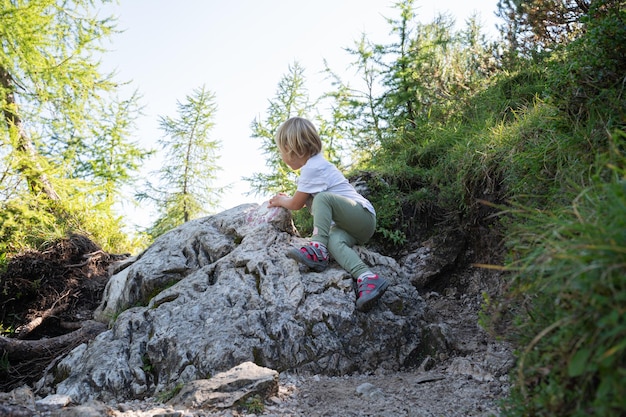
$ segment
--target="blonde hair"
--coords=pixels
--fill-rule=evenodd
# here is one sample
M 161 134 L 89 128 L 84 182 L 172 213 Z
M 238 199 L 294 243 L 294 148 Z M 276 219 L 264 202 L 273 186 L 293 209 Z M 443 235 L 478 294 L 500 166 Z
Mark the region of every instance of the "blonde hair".
M 285 121 L 278 129 L 276 133 L 275 141 L 281 153 L 289 157 L 309 157 L 320 153 L 322 149 L 322 143 L 319 135 L 314 125 L 307 119 L 300 117 L 292 117 Z

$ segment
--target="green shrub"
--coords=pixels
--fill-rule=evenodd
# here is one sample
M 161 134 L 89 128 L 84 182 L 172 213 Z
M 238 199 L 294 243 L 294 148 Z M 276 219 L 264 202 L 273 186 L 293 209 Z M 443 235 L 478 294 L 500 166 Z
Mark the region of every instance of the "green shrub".
M 4 256 L 16 253 L 29 248 L 34 249 L 39 248 L 42 244 L 63 238 L 73 233 L 86 235 L 106 251 L 113 253 L 120 253 L 135 252 L 148 245 L 145 236 L 129 236 L 124 229 L 122 217 L 114 214 L 110 202 L 96 203 L 85 198 L 83 194 L 73 195 L 62 194 L 60 203 L 45 198 L 28 194 L 3 202 L 0 206 L 0 253 Z
M 172 399 L 181 392 L 181 391 L 184 386 L 184 382 L 180 382 L 174 386 L 171 390 L 163 391 L 156 395 L 156 399 L 161 403 L 166 403 Z
M 262 399 L 259 395 L 254 395 L 247 398 L 241 403 L 240 408 L 244 410 L 247 413 L 256 415 L 260 414 L 264 411 L 265 407 L 264 403 Z

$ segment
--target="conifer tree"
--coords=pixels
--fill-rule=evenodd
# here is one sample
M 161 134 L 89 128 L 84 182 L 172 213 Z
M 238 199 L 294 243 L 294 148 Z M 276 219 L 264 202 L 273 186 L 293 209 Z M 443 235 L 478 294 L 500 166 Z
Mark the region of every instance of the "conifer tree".
M 148 154 L 128 139 L 138 110 L 137 97 L 117 98 L 118 85 L 112 75 L 101 73 L 98 62 L 105 41 L 116 32 L 115 21 L 109 17 L 99 17 L 98 3 L 90 0 L 25 0 L 2 2 L 0 14 L 0 104 L 2 120 L 0 124 L 0 157 L 3 169 L 0 179 L 0 221 L 15 224 L 13 230 L 26 230 L 32 225 L 40 230 L 79 229 L 93 233 L 114 233 L 120 224 L 112 209 L 119 190 L 131 181 L 132 173 Z M 12 231 L 1 227 L 0 236 L 4 242 L 13 239 Z
M 214 94 L 202 86 L 186 97 L 185 102 L 177 102 L 178 114 L 176 118 L 165 116 L 160 116 L 160 126 L 165 135 L 159 142 L 165 154 L 165 159 L 162 166 L 158 171 L 159 183 L 149 185 L 149 190 L 138 195 L 139 199 L 150 199 L 157 203 L 159 213 L 159 217 L 148 231 L 152 237 L 156 237 L 181 224 L 204 214 L 209 214 L 211 210 L 218 205 L 223 189 L 211 186 L 220 168 L 217 163 L 219 156 L 217 152 L 220 147 L 219 141 L 211 139 L 210 134 L 214 126 L 214 119 L 217 108 Z
M 353 137 L 358 148 L 376 151 L 381 147 L 388 150 L 402 151 L 407 145 L 421 140 L 423 126 L 436 122 L 446 124 L 469 96 L 478 89 L 495 68 L 492 56 L 492 48 L 481 34 L 481 29 L 475 18 L 468 20 L 466 29 L 457 34 L 453 30 L 454 22 L 450 16 L 440 15 L 427 25 L 418 22 L 413 0 L 404 0 L 395 5 L 400 17 L 386 19 L 391 27 L 392 41 L 387 44 L 374 43 L 363 37 L 354 47 L 346 50 L 354 57 L 354 65 L 360 77 L 358 85 L 345 83 L 330 71 L 337 92 L 331 95 L 342 107 L 345 112 L 344 122 L 352 125 Z
M 288 118 L 297 116 L 308 117 L 313 110 L 305 84 L 306 80 L 304 73 L 304 69 L 297 61 L 288 67 L 288 73 L 283 76 L 278 84 L 275 97 L 269 100 L 269 104 L 266 117 L 262 120 L 256 117 L 251 124 L 252 137 L 261 141 L 260 148 L 266 158 L 266 163 L 269 173 L 255 173 L 245 180 L 249 182 L 254 193 L 261 195 L 295 191 L 295 174 L 282 160 L 274 140 L 276 130 Z
M 266 163 L 269 173 L 254 173 L 251 177 L 243 178 L 251 184 L 252 192 L 259 195 L 268 195 L 280 192 L 290 193 L 295 191 L 297 174 L 292 171 L 282 160 L 275 142 L 275 133 L 279 126 L 289 118 L 297 116 L 307 118 L 313 122 L 324 144 L 323 149 L 325 157 L 337 165 L 341 165 L 343 141 L 345 133 L 339 120 L 344 113 L 334 110 L 329 114 L 323 114 L 319 106 L 323 97 L 313 100 L 309 96 L 306 84 L 305 70 L 297 61 L 288 67 L 288 73 L 283 76 L 279 82 L 275 97 L 271 99 L 265 119 L 255 118 L 251 125 L 252 137 L 261 140 L 261 149 L 266 158 Z
M 499 0 L 497 5 L 498 9 L 498 16 L 502 18 L 504 23 L 500 29 L 508 42 L 509 54 L 519 54 L 523 57 L 527 57 L 553 50 L 556 46 L 566 44 L 583 33 L 584 29 L 584 24 L 581 18 L 589 13 L 592 4 L 592 0 Z M 603 2 L 617 4 L 617 2 L 602 0 L 596 2 L 596 5 Z

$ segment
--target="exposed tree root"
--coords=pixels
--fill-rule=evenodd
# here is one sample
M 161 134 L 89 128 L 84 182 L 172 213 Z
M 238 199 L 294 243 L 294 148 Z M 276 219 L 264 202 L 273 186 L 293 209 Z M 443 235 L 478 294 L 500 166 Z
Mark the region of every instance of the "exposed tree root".
M 36 358 L 49 357 L 51 353 L 63 350 L 69 346 L 76 346 L 93 338 L 107 329 L 106 324 L 90 320 L 83 323 L 81 327 L 77 330 L 57 337 L 35 340 L 26 340 L 14 339 L 0 336 L 0 351 L 4 352 L 8 357 L 9 361 L 16 361 L 29 360 Z
M 90 340 L 106 329 L 106 325 L 92 321 L 93 312 L 100 302 L 104 288 L 109 278 L 109 267 L 114 263 L 130 255 L 110 255 L 85 236 L 74 234 L 49 244 L 38 251 L 30 250 L 11 258 L 4 273 L 0 274 L 0 328 L 5 336 L 0 336 L 0 390 L 7 391 L 38 380 L 45 369 L 80 344 Z

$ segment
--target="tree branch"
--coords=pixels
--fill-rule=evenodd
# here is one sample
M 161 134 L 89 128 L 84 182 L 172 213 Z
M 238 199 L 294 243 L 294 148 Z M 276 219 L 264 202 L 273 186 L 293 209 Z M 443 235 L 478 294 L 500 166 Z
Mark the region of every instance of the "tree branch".
M 15 88 L 14 81 L 11 75 L 4 66 L 0 66 L 0 86 L 6 93 L 3 114 L 6 124 L 9 130 L 15 129 L 18 136 L 18 144 L 16 150 L 25 154 L 34 169 L 30 170 L 25 164 L 21 164 L 18 169 L 25 177 L 32 191 L 42 190 L 51 200 L 56 201 L 61 200 L 54 188 L 43 171 L 43 169 L 37 160 L 37 151 L 32 141 L 25 132 L 22 121 L 16 112 L 18 107 L 14 94 Z

